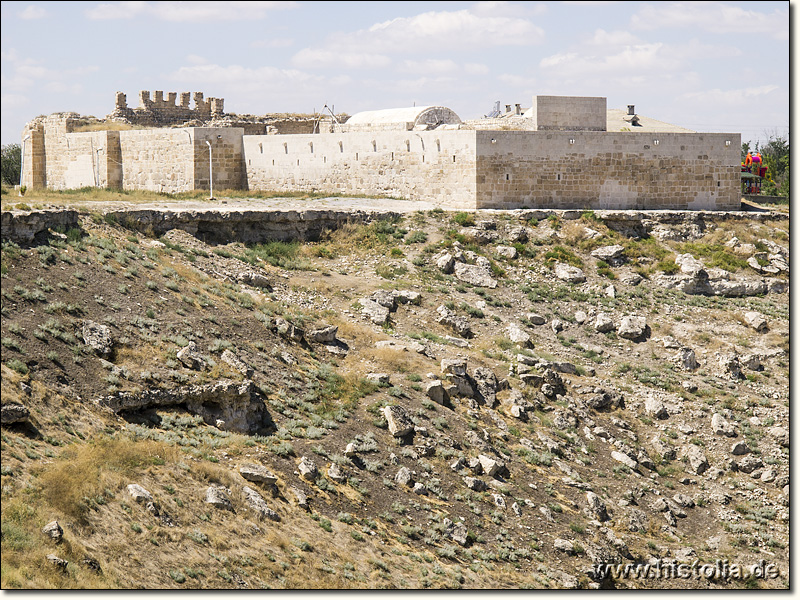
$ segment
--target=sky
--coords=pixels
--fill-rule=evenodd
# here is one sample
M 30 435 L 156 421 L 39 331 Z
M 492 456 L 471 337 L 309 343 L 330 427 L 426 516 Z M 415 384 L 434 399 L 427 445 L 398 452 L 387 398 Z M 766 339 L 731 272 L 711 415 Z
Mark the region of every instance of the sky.
M 742 133 L 742 141 L 766 140 L 773 135 L 788 136 L 790 109 L 790 2 L 722 2 L 304 2 L 300 1 L 156 2 L 2 2 L 0 20 L 2 145 L 20 142 L 23 125 L 38 115 L 69 111 L 102 117 L 113 111 L 115 91 L 125 92 L 131 109 L 138 106 L 138 90 L 189 91 L 225 99 L 225 112 L 260 115 L 278 112 L 310 113 L 328 104 L 338 113 L 439 104 L 453 109 L 462 119 L 480 118 L 491 111 L 496 101 L 529 107 L 534 95 L 606 96 L 608 108 L 625 108 L 632 103 L 641 115 L 704 132 Z

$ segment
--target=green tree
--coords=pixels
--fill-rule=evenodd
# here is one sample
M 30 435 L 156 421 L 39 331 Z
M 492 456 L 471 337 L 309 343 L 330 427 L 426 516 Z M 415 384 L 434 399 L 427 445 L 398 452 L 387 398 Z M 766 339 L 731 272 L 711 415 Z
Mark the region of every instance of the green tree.
M 770 195 L 789 196 L 790 146 L 788 137 L 771 134 L 768 140 L 763 146 L 756 142 L 756 151 L 760 151 L 764 165 L 767 169 L 766 178 L 762 185 L 762 193 Z
M 21 167 L 21 148 L 19 144 L 11 144 L 2 146 L 1 151 L 0 179 L 2 180 L 2 184 L 12 186 L 20 183 Z

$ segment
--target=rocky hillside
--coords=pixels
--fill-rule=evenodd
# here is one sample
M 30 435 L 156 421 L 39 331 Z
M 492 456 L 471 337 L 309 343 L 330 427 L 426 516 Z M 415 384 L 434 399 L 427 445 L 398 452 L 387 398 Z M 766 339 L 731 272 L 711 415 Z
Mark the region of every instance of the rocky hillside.
M 4 240 L 2 258 L 2 588 L 787 588 L 789 584 L 789 315 L 788 215 L 607 218 L 593 212 L 452 214 L 435 210 L 340 228 L 313 242 L 209 245 L 177 228 L 156 239 L 101 213 L 81 213 L 76 227 L 42 233 L 29 245 Z M 661 570 L 662 576 L 602 575 L 595 565 L 634 565 Z M 712 578 L 704 564 L 747 569 Z M 679 565 L 688 565 L 689 578 L 668 576 Z

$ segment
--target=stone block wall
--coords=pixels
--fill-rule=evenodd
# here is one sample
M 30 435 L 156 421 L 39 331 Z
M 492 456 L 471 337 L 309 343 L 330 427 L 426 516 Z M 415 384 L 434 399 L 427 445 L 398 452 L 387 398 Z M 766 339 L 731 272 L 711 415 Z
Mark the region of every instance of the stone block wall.
M 151 130 L 119 131 L 120 161 L 122 165 L 121 188 L 128 190 L 146 190 L 170 193 L 188 191 L 195 188 L 194 142 L 191 129 L 155 129 Z
M 739 181 L 739 155 L 741 144 L 739 134 L 614 133 L 580 132 L 501 132 L 477 131 L 477 208 L 513 209 L 520 208 L 655 209 L 682 209 L 737 210 L 740 206 Z
M 391 196 L 428 201 L 450 207 L 467 209 L 475 207 L 475 131 L 438 131 L 420 132 L 382 131 L 367 133 L 342 133 L 284 136 L 244 136 L 244 153 L 246 164 L 248 189 L 261 190 L 321 191 L 335 193 Z
M 536 124 L 535 129 L 539 131 L 547 130 L 564 131 L 578 130 L 601 131 L 606 131 L 607 117 L 607 99 L 602 97 L 534 96 L 531 113 Z
M 225 127 L 227 128 L 191 128 L 193 140 L 194 166 L 194 189 L 209 189 L 209 171 L 213 170 L 214 190 L 235 190 L 246 189 L 243 150 L 243 140 L 244 130 L 240 128 Z M 209 148 L 205 141 L 211 142 L 211 166 L 209 162 Z

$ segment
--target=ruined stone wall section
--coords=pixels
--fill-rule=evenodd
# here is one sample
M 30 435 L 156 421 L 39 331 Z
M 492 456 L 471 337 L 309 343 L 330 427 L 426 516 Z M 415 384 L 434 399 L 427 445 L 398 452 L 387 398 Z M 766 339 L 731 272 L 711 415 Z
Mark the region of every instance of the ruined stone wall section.
M 475 131 L 439 131 L 419 132 L 386 131 L 367 133 L 344 133 L 286 136 L 244 136 L 244 147 L 248 190 L 318 191 L 359 195 L 379 195 L 426 201 L 454 208 L 470 209 L 475 207 Z
M 143 90 L 138 94 L 139 107 L 135 109 L 128 108 L 126 95 L 118 91 L 115 96 L 115 109 L 106 119 L 113 121 L 125 121 L 135 125 L 146 127 L 165 127 L 179 125 L 195 120 L 203 122 L 216 117 L 222 117 L 224 113 L 224 99 L 218 98 L 209 98 L 205 101 L 203 92 L 183 92 L 179 93 L 169 91 L 165 100 L 163 91 L 159 90 L 155 91 L 152 99 L 149 91 Z M 190 98 L 194 99 L 195 107 L 190 108 Z
M 477 208 L 509 209 L 534 208 L 739 210 L 740 205 L 739 172 L 740 134 L 674 134 L 567 132 L 488 132 L 477 132 Z

